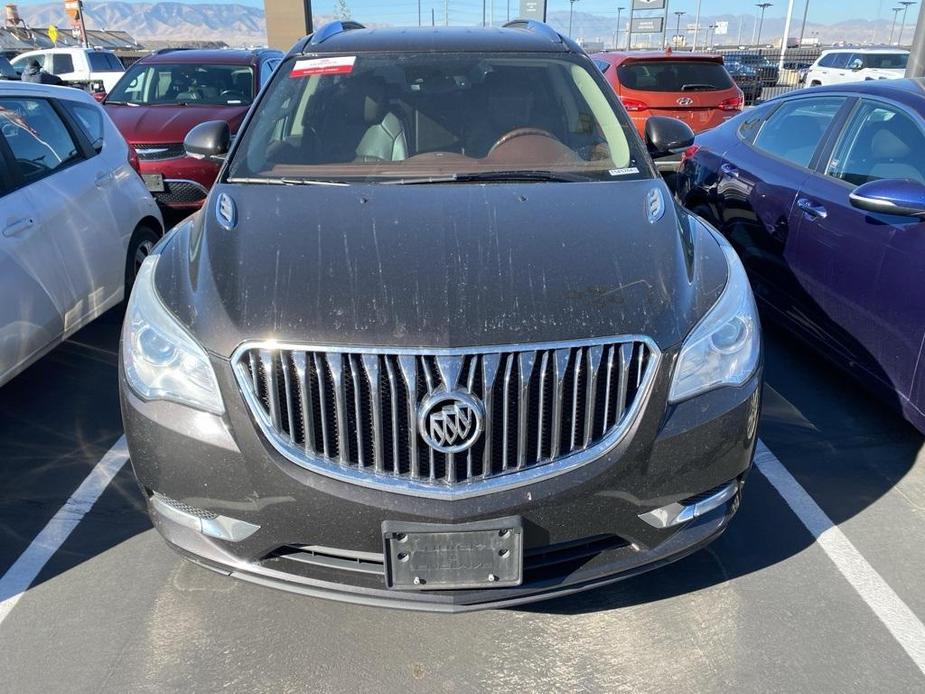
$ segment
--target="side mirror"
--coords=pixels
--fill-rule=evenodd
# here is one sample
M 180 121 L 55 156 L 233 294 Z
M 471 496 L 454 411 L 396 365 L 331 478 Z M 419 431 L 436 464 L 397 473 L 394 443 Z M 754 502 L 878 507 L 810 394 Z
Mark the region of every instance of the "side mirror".
M 646 121 L 645 130 L 645 140 L 648 152 L 653 159 L 668 156 L 683 151 L 694 144 L 695 134 L 689 126 L 678 119 L 661 116 L 652 116 Z
M 202 123 L 191 129 L 184 139 L 184 149 L 187 155 L 196 159 L 213 158 L 221 158 L 228 152 L 230 143 L 230 129 L 227 121 L 217 120 Z
M 908 179 L 882 179 L 861 185 L 848 196 L 853 207 L 870 212 L 913 217 L 925 218 L 925 185 Z

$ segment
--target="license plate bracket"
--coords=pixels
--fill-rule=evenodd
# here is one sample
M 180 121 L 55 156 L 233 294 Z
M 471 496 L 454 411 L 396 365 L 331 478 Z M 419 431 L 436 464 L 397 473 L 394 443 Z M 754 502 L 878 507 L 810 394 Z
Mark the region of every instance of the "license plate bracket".
M 451 590 L 517 586 L 522 583 L 523 567 L 523 532 L 522 519 L 517 516 L 457 525 L 428 524 L 385 521 L 382 525 L 387 587 L 397 590 Z
M 156 193 L 154 192 L 160 193 L 165 191 L 164 176 L 161 174 L 142 174 L 142 178 L 149 192 Z

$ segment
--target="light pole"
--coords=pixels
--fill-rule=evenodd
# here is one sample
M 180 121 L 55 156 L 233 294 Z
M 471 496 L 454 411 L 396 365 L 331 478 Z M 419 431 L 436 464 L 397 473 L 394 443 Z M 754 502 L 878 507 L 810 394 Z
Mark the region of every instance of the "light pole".
M 699 25 L 701 13 L 701 0 L 698 0 L 695 22 L 695 27 L 692 48 L 692 50 L 696 50 L 699 29 Z
M 901 26 L 897 43 L 897 45 L 901 46 L 903 34 L 907 16 L 908 8 L 911 5 L 915 4 L 915 0 L 900 0 L 899 5 L 903 5 L 903 16 Z
M 806 0 L 804 8 L 804 12 L 803 16 L 799 41 L 800 46 L 802 46 L 805 30 L 807 18 L 808 11 L 810 0 Z
M 764 15 L 767 8 L 773 6 L 773 3 L 767 2 L 757 3 L 756 6 L 761 9 L 761 13 L 757 33 L 756 45 L 760 46 L 761 42 L 760 41 L 763 24 Z
M 569 0 L 570 5 L 569 6 L 569 23 L 568 34 L 569 38 L 572 38 L 572 28 L 573 14 L 573 10 L 574 4 L 579 0 Z
M 676 31 L 676 36 L 680 37 L 680 25 L 681 17 L 687 13 L 683 11 L 676 11 L 673 13 L 677 16 Z
M 889 45 L 893 45 L 893 40 L 897 21 L 899 12 L 902 12 L 904 8 L 902 7 L 895 7 L 891 9 L 894 13 L 894 17 L 893 22 L 891 28 L 891 32 L 889 41 Z
M 617 49 L 620 45 L 619 41 L 619 37 L 621 28 L 621 15 L 625 8 L 621 6 L 617 8 L 617 25 L 615 37 L 614 42 L 614 48 Z
M 663 49 L 667 48 L 668 44 L 668 34 L 669 8 L 670 0 L 665 0 L 664 14 L 663 23 Z

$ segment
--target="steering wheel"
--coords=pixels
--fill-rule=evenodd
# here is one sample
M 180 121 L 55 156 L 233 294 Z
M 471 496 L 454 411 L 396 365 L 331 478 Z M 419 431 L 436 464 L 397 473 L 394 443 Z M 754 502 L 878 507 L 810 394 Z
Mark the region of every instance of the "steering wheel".
M 521 137 L 541 137 L 553 140 L 558 143 L 559 139 L 554 135 L 548 131 L 542 129 L 531 127 L 521 127 L 510 131 L 500 137 L 489 150 L 488 155 L 491 155 L 495 150 L 511 141 Z
M 239 90 L 223 90 L 220 94 L 220 99 L 221 97 L 227 101 L 234 100 L 244 101 L 244 94 Z

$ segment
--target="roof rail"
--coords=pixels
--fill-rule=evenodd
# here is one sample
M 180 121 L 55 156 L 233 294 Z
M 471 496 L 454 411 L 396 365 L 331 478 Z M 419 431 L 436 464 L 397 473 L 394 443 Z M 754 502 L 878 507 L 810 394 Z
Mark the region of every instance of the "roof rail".
M 174 52 L 181 51 L 194 50 L 190 47 L 170 47 L 158 49 L 154 51 L 154 55 L 159 55 L 166 54 Z
M 502 28 L 519 29 L 535 32 L 542 35 L 554 42 L 563 43 L 563 37 L 554 29 L 546 23 L 530 19 L 514 19 L 504 24 Z
M 357 22 L 351 21 L 333 21 L 324 25 L 317 31 L 312 34 L 307 45 L 317 45 L 336 35 L 347 31 L 359 29 L 365 29 L 365 26 Z

